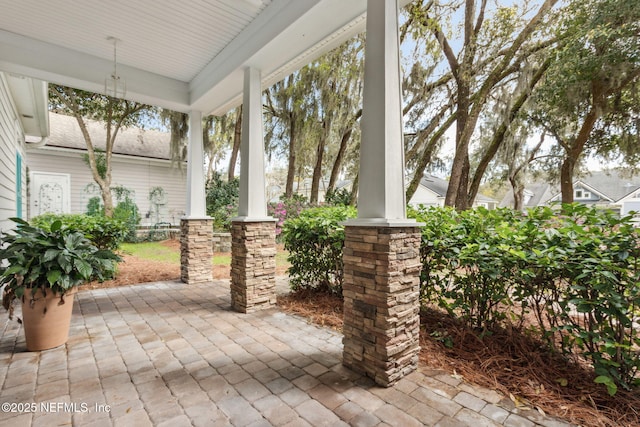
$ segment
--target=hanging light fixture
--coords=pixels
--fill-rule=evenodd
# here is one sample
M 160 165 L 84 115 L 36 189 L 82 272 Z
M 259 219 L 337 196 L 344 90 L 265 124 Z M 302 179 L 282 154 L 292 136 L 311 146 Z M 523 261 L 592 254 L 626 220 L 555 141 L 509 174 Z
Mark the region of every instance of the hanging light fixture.
M 126 94 L 126 83 L 125 79 L 118 75 L 117 70 L 117 44 L 120 40 L 112 36 L 108 36 L 107 40 L 113 43 L 113 69 L 112 73 L 105 78 L 105 90 L 104 88 L 105 95 L 116 98 L 124 98 Z

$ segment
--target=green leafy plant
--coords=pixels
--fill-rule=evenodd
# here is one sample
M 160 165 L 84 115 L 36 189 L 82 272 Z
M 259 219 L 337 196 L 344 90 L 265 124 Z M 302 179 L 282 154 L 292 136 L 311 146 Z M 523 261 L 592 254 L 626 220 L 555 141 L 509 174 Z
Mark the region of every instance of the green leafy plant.
M 292 289 L 318 288 L 342 295 L 343 268 L 342 255 L 344 243 L 344 226 L 340 223 L 357 215 L 354 207 L 319 207 L 302 211 L 298 217 L 289 219 L 284 222 L 282 237 L 285 247 L 289 252 L 288 260 L 291 265 L 288 270 Z
M 100 250 L 80 233 L 63 227 L 61 221 L 54 221 L 48 230 L 31 226 L 26 221 L 16 218 L 11 219 L 18 224 L 14 231 L 5 232 L 0 235 L 0 259 L 5 260 L 7 267 L 0 274 L 0 285 L 4 285 L 3 298 L 3 305 L 8 311 L 11 318 L 13 314 L 13 301 L 23 298 L 25 289 L 39 290 L 45 295 L 49 290 L 59 295 L 63 304 L 64 294 L 71 289 L 83 283 L 93 280 L 101 281 L 113 277 L 120 257 L 108 250 Z
M 114 218 L 110 218 L 100 215 L 95 216 L 80 214 L 54 214 L 48 213 L 32 218 L 30 222 L 31 225 L 49 231 L 53 223 L 57 221 L 61 222 L 63 228 L 81 233 L 95 245 L 99 249 L 103 249 L 116 250 L 125 239 L 129 231 L 128 225 L 120 219 Z
M 224 181 L 219 173 L 214 173 L 213 177 L 206 183 L 206 207 L 207 215 L 211 216 L 213 220 L 213 229 L 223 231 L 230 231 L 231 227 L 231 219 L 237 215 L 237 211 L 239 199 L 239 179 L 234 179 L 230 181 Z
M 137 241 L 137 227 L 140 222 L 141 218 L 138 207 L 133 198 L 133 191 L 123 186 L 116 186 L 111 189 L 114 194 L 117 203 L 112 217 L 123 222 L 127 227 L 127 232 L 124 240 L 128 242 L 133 242 Z
M 325 196 L 325 201 L 328 205 L 333 206 L 349 206 L 351 203 L 351 192 L 345 188 L 341 188 L 343 189 L 338 189 L 327 192 Z
M 570 204 L 556 210 L 546 207 L 533 209 L 523 215 L 509 210 L 470 210 L 459 213 L 447 208 L 422 208 L 409 211 L 411 215 L 426 224 L 422 232 L 421 257 L 423 265 L 421 275 L 421 299 L 423 304 L 435 304 L 445 309 L 448 313 L 485 333 L 502 324 L 509 323 L 509 328 L 521 328 L 531 313 L 538 325 L 529 325 L 530 332 L 534 333 L 553 350 L 558 349 L 568 357 L 579 357 L 590 361 L 594 369 L 596 382 L 605 385 L 610 394 L 616 394 L 618 387 L 629 389 L 640 385 L 640 336 L 635 322 L 640 314 L 640 236 L 629 217 L 618 217 L 608 212 L 578 204 Z

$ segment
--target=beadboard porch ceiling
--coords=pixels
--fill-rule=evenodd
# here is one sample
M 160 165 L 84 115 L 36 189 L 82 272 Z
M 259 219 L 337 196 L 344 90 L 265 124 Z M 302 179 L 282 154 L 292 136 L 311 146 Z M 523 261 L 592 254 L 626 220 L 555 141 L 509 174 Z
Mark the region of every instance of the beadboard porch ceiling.
M 190 0 L 179 2 L 172 0 L 52 0 L 0 0 L 0 70 L 95 92 L 103 92 L 105 79 L 113 68 L 113 44 L 106 38 L 115 36 L 118 40 L 118 73 L 127 81 L 127 98 L 179 111 L 199 110 L 206 114 L 222 114 L 241 103 L 243 68 L 252 66 L 262 70 L 262 87 L 268 87 L 364 29 L 365 23 L 366 0 Z M 400 0 L 402 6 L 409 0 Z

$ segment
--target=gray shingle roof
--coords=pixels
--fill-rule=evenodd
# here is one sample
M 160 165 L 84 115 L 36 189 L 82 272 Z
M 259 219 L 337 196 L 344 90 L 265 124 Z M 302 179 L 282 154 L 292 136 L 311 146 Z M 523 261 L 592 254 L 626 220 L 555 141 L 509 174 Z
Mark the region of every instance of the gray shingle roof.
M 613 170 L 593 172 L 573 182 L 582 182 L 586 184 L 616 202 L 624 197 L 640 188 L 640 177 L 623 173 L 621 170 L 611 169 Z
M 447 192 L 448 186 L 448 181 L 434 176 L 429 174 L 425 174 L 421 180 L 420 184 L 425 187 L 437 194 L 440 197 L 445 197 Z M 491 198 L 480 193 L 478 193 L 476 197 L 476 202 L 495 202 L 495 200 Z
M 153 130 L 146 130 L 139 128 L 131 127 L 122 129 L 121 128 L 117 136 L 113 153 L 139 157 L 163 159 L 170 159 L 170 133 Z M 77 121 L 74 117 L 54 113 L 50 113 L 50 136 L 46 146 L 86 150 L 86 144 Z M 106 129 L 104 124 L 100 122 L 87 120 L 87 126 L 93 143 L 96 148 L 104 150 L 106 137 Z

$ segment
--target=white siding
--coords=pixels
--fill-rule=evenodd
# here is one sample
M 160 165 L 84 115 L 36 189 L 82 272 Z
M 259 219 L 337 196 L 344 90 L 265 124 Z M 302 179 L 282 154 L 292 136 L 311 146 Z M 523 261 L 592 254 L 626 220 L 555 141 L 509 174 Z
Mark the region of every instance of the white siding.
M 431 206 L 443 206 L 444 202 L 444 198 L 440 197 L 435 193 L 427 188 L 421 185 L 419 185 L 411 199 L 410 198 L 409 204 L 416 207 L 420 205 Z
M 169 161 L 121 156 L 114 155 L 112 167 L 112 186 L 122 186 L 134 192 L 133 196 L 142 217 L 141 225 L 152 225 L 157 221 L 153 213 L 147 219 L 145 215 L 151 211 L 151 204 L 149 200 L 149 193 L 152 188 L 159 186 L 163 188 L 167 199 L 167 206 L 160 211 L 159 222 L 168 222 L 177 225 L 184 214 L 186 205 L 186 169 L 180 170 L 171 166 Z M 86 188 L 91 184 L 95 185 L 89 168 L 84 161 L 81 153 L 73 150 L 55 149 L 45 147 L 28 152 L 29 168 L 31 172 L 37 171 L 44 172 L 67 173 L 71 175 L 71 213 L 84 213 L 90 198 L 100 193 L 93 194 Z
M 16 216 L 17 212 L 16 181 L 16 163 L 17 153 L 22 156 L 22 167 L 20 172 L 22 176 L 22 206 L 23 216 L 26 216 L 26 163 L 22 144 L 22 130 L 16 116 L 12 101 L 4 75 L 0 72 L 0 231 L 12 228 L 13 224 L 8 218 Z

